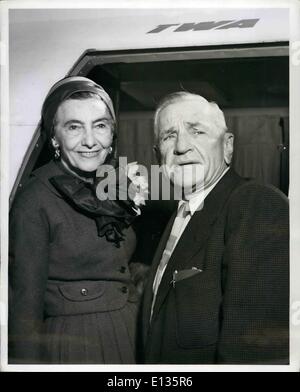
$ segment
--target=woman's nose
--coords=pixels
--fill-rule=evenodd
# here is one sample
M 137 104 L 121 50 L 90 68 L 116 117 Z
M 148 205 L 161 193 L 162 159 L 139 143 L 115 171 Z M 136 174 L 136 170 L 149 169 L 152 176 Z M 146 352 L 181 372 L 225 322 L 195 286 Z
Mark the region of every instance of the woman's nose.
M 88 146 L 86 147 L 92 148 L 97 142 L 96 138 L 95 137 L 94 132 L 92 128 L 87 128 L 85 132 L 82 140 L 82 144 Z

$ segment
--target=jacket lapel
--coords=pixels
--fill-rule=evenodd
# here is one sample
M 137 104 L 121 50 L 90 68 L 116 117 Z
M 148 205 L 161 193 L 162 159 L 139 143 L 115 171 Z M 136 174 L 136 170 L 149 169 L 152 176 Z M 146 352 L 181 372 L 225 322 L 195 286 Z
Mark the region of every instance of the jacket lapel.
M 171 256 L 159 287 L 153 312 L 152 321 L 154 321 L 168 293 L 172 286 L 171 283 L 174 271 L 184 269 L 184 267 L 194 255 L 200 251 L 203 246 L 207 243 L 207 240 L 211 233 L 213 225 L 219 216 L 232 191 L 236 188 L 239 183 L 245 181 L 232 170 L 229 170 L 206 198 L 202 209 L 194 213 Z M 152 275 L 150 281 L 152 287 L 154 277 L 157 267 Z M 156 260 L 156 268 L 159 261 Z M 194 267 L 202 267 L 196 265 Z M 169 234 L 171 229 L 170 227 Z
M 153 294 L 152 288 L 157 269 L 167 242 L 177 213 L 177 208 L 172 215 L 164 231 L 154 256 L 150 271 L 145 288 L 144 292 L 143 307 L 143 321 L 144 329 L 143 327 L 144 335 L 144 341 L 145 341 L 148 331 L 149 322 L 150 318 L 152 304 Z

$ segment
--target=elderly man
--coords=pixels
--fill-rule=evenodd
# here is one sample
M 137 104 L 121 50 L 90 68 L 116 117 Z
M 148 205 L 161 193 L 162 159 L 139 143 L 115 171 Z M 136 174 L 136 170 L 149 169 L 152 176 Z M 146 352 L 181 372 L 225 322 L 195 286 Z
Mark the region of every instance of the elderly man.
M 144 363 L 247 364 L 286 364 L 289 360 L 288 342 L 289 312 L 289 260 L 288 203 L 286 197 L 278 190 L 270 186 L 264 186 L 238 176 L 230 166 L 233 150 L 233 135 L 227 131 L 223 113 L 215 103 L 209 102 L 201 96 L 185 92 L 178 92 L 167 96 L 160 104 L 155 115 L 155 129 L 160 158 L 166 173 L 174 185 L 182 187 L 184 196 L 166 228 L 154 258 L 144 295 L 142 318 L 144 350 Z

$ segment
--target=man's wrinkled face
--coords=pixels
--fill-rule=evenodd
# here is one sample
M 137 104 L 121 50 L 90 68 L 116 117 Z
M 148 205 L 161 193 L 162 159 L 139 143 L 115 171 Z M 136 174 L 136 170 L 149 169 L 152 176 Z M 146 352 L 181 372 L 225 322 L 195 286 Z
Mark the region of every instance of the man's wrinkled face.
M 158 118 L 159 140 L 159 146 L 161 157 L 161 163 L 164 167 L 165 173 L 174 184 L 186 188 L 184 189 L 202 190 L 215 183 L 226 168 L 225 157 L 231 153 L 233 148 L 233 136 L 217 126 L 214 120 L 214 112 L 211 108 L 210 104 L 201 101 L 196 98 L 190 98 L 180 100 L 170 104 L 161 110 Z

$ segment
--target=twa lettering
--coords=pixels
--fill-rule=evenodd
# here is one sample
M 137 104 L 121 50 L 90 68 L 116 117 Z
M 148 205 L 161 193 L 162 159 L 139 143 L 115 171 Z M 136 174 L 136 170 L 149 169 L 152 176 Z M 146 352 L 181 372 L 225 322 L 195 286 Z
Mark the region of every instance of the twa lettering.
M 147 34 L 159 33 L 168 29 L 175 26 L 180 26 L 173 30 L 173 32 L 199 31 L 216 30 L 222 29 L 239 28 L 251 28 L 255 26 L 259 19 L 242 19 L 240 20 L 231 20 L 215 21 L 195 23 L 171 24 L 165 24 L 159 25 L 153 30 L 147 32 Z

